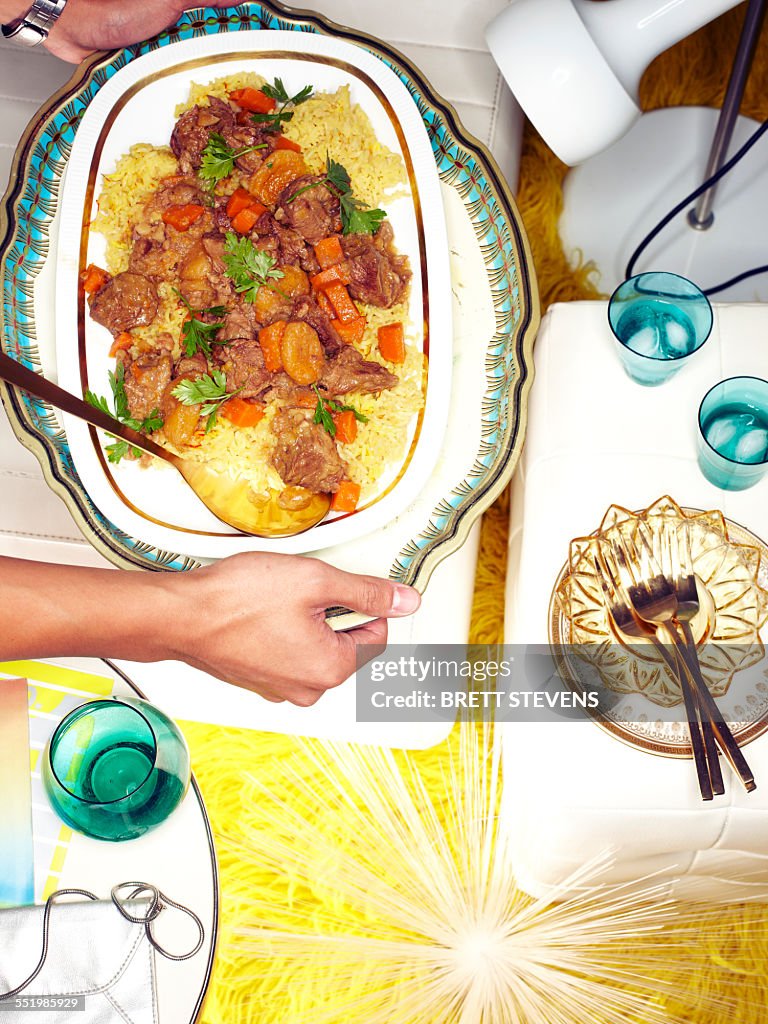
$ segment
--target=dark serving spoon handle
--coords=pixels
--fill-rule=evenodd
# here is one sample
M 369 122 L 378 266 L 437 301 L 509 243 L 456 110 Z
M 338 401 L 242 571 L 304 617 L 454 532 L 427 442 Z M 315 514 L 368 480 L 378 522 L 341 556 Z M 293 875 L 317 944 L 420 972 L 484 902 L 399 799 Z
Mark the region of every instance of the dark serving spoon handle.
M 141 450 L 169 461 L 173 461 L 173 455 L 144 435 L 121 423 L 116 419 L 68 392 L 10 357 L 0 349 L 0 378 L 8 383 L 24 390 L 55 407 L 96 427 L 103 429 L 135 446 Z

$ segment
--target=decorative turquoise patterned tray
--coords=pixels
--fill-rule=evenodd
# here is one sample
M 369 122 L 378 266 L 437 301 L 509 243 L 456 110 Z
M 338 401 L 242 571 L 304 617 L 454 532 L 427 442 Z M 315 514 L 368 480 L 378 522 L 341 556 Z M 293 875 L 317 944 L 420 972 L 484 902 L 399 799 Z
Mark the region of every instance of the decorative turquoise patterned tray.
M 465 132 L 451 106 L 439 97 L 405 58 L 385 44 L 314 15 L 290 14 L 275 3 L 261 2 L 224 10 L 206 8 L 185 12 L 172 28 L 146 43 L 90 59 L 42 109 L 28 127 L 17 150 L 10 186 L 0 210 L 0 271 L 3 299 L 2 348 L 30 367 L 54 377 L 52 297 L 59 194 L 73 139 L 88 103 L 111 76 L 144 53 L 196 36 L 256 29 L 277 29 L 328 34 L 355 43 L 388 65 L 405 84 L 425 122 L 442 186 L 451 254 L 454 301 L 454 382 L 449 423 L 439 464 L 420 496 L 395 522 L 363 543 L 323 552 L 322 557 L 364 571 L 385 573 L 423 589 L 436 564 L 463 543 L 473 522 L 506 485 L 517 462 L 525 431 L 527 398 L 532 378 L 532 346 L 538 324 L 538 301 L 527 241 L 512 197 L 491 155 Z M 50 487 L 63 498 L 88 540 L 118 566 L 182 571 L 199 563 L 186 555 L 157 549 L 118 530 L 90 501 L 72 464 L 67 439 L 53 411 L 28 395 L 3 388 L 2 396 L 18 439 L 37 455 Z

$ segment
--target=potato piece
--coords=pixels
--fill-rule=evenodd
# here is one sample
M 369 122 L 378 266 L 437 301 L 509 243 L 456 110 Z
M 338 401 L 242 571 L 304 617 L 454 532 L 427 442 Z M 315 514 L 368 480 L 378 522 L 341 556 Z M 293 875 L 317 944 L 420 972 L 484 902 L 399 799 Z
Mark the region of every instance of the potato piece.
M 169 396 L 170 400 L 168 404 L 169 411 L 165 414 L 163 429 L 166 438 L 176 447 L 181 449 L 187 446 L 194 435 L 199 421 L 199 406 L 181 404 L 174 396 Z M 174 381 L 173 387 L 179 382 Z
M 164 421 L 162 430 L 167 440 L 177 448 L 182 449 L 189 444 L 197 429 L 200 417 L 200 405 L 187 405 L 180 402 L 171 392 L 183 379 L 195 379 L 196 374 L 182 374 L 171 379 L 164 392 L 160 406 L 160 411 Z
M 248 190 L 262 202 L 270 206 L 274 205 L 285 187 L 297 178 L 307 173 L 307 169 L 302 154 L 289 150 L 277 150 L 264 160 L 262 165 L 250 178 L 248 184 Z
M 289 265 L 282 265 L 277 268 L 283 272 L 283 277 L 276 279 L 269 284 L 260 288 L 257 292 L 254 307 L 256 317 L 262 324 L 267 324 L 278 318 L 285 318 L 290 313 L 291 307 L 290 299 L 296 296 L 309 293 L 309 278 L 300 268 Z
M 309 294 L 310 288 L 308 275 L 298 267 L 286 263 L 278 268 L 283 273 L 283 277 L 275 281 L 276 286 L 283 293 L 292 297 L 305 294 Z
M 302 321 L 291 321 L 286 325 L 281 342 L 281 354 L 284 371 L 299 385 L 308 385 L 316 382 L 322 374 L 325 364 L 324 350 L 317 333 L 310 325 Z
M 198 243 L 185 258 L 179 267 L 179 291 L 194 309 L 200 309 L 205 308 L 213 304 L 216 297 L 215 292 L 210 282 L 212 267 L 211 259 L 204 249 L 201 243 Z
M 273 287 L 267 285 L 259 288 L 256 294 L 254 309 L 256 319 L 262 324 L 268 324 L 277 319 L 285 318 L 290 313 L 291 303 Z M 276 288 L 280 287 L 280 283 L 276 281 Z

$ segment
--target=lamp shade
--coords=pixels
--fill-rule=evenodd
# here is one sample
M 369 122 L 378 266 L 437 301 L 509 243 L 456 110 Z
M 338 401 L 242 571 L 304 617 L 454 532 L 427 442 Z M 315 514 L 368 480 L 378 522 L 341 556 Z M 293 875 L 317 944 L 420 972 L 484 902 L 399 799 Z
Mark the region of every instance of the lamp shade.
M 739 2 L 735 0 L 610 0 L 515 0 L 485 29 L 488 46 L 503 75 L 526 115 L 559 158 L 570 165 L 578 164 L 606 148 L 628 131 L 641 114 L 636 93 L 644 69 L 659 53 Z
M 570 165 L 577 164 L 606 147 L 626 132 L 640 115 L 640 109 L 616 76 L 587 29 L 571 0 L 517 0 L 487 26 L 486 35 L 489 48 L 503 75 L 526 115 L 559 158 Z

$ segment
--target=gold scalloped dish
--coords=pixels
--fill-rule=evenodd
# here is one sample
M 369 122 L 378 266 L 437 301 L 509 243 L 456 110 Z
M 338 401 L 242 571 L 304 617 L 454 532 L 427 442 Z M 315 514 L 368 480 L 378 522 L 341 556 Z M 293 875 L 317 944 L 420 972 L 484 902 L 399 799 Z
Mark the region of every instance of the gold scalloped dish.
M 768 729 L 768 678 L 761 629 L 768 618 L 768 546 L 744 527 L 725 518 L 721 512 L 684 509 L 667 495 L 638 513 L 611 505 L 595 533 L 571 541 L 569 556 L 554 585 L 549 614 L 549 639 L 564 682 L 578 693 L 598 682 L 606 697 L 595 720 L 624 741 L 662 756 L 691 757 L 687 726 L 680 720 L 680 688 L 653 644 L 624 636 L 614 626 L 605 607 L 601 584 L 594 569 L 594 554 L 615 535 L 632 529 L 640 520 L 650 528 L 655 542 L 668 530 L 687 534 L 702 609 L 692 624 L 704 677 L 741 746 Z

